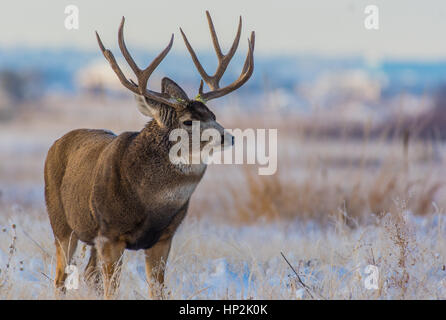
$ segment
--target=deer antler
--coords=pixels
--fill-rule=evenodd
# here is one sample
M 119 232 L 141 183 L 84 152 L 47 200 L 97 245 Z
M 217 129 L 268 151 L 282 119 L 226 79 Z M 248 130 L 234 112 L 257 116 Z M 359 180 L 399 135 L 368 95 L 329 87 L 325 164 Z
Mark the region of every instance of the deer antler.
M 253 56 L 255 40 L 255 35 L 254 30 L 251 34 L 251 38 L 248 41 L 248 52 L 242 72 L 237 80 L 225 87 L 221 88 L 219 86 L 219 82 L 236 51 L 239 43 L 242 25 L 242 19 L 240 18 L 237 33 L 233 43 L 230 49 L 226 55 L 222 53 L 211 17 L 208 11 L 206 11 L 207 18 L 215 51 L 219 62 L 216 72 L 213 76 L 209 76 L 202 66 L 182 29 L 180 27 L 180 31 L 183 37 L 186 46 L 196 67 L 202 78 L 200 85 L 198 99 L 206 101 L 226 95 L 242 86 L 252 75 L 254 68 L 254 60 Z M 203 79 L 212 91 L 204 93 L 203 90 Z
M 135 74 L 136 75 L 138 84 L 135 84 L 132 80 L 128 80 L 125 76 L 117 63 L 115 58 L 112 52 L 105 48 L 98 33 L 96 31 L 96 35 L 99 46 L 104 56 L 108 61 L 111 67 L 118 77 L 120 81 L 126 88 L 135 93 L 164 104 L 174 107 L 175 103 L 169 101 L 170 97 L 169 95 L 153 91 L 147 89 L 148 80 L 151 75 L 168 53 L 173 45 L 174 35 L 172 34 L 170 41 L 166 48 L 154 59 L 146 69 L 141 69 L 139 68 L 130 54 L 125 44 L 123 33 L 125 18 L 123 17 L 119 28 L 118 37 L 118 41 L 120 49 L 125 59 Z

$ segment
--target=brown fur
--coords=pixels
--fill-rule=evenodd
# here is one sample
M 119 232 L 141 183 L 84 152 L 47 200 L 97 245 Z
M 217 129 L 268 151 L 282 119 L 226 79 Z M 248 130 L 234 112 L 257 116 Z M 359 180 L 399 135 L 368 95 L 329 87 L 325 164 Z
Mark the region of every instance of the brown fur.
M 113 275 L 124 249 L 138 250 L 143 248 L 146 253 L 146 267 L 148 280 L 152 278 L 152 272 L 156 269 L 155 279 L 162 284 L 164 279 L 164 270 L 158 268 L 166 262 L 173 235 L 187 213 L 190 197 L 205 172 L 205 165 L 189 165 L 203 168 L 185 173 L 176 165 L 169 162 L 169 151 L 172 144 L 169 140 L 169 134 L 172 129 L 181 127 L 181 122 L 185 119 L 215 122 L 215 117 L 203 103 L 196 101 L 188 101 L 186 105 L 176 110 L 170 109 L 162 116 L 149 122 L 145 128 L 139 132 L 126 132 L 117 136 L 106 130 L 79 129 L 68 133 L 56 141 L 49 150 L 45 164 L 45 197 L 50 221 L 56 241 L 57 253 L 57 266 L 55 283 L 57 287 L 62 287 L 65 280 L 65 268 L 73 254 L 78 240 L 93 246 L 90 260 L 86 269 L 86 276 L 91 276 L 96 269 L 96 254 L 102 264 L 106 295 L 110 295 L 116 285 L 112 283 Z

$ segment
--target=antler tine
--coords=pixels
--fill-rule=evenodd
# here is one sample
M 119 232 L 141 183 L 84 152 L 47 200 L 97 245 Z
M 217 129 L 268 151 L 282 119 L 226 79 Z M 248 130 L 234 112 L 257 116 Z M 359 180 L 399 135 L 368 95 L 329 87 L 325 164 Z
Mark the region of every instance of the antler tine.
M 211 90 L 215 90 L 219 88 L 219 82 L 221 78 L 226 70 L 229 63 L 232 58 L 237 50 L 241 34 L 242 20 L 240 16 L 239 23 L 237 33 L 232 45 L 230 49 L 226 55 L 223 54 L 220 47 L 218 39 L 212 19 L 210 15 L 209 11 L 206 11 L 207 18 L 215 51 L 217 55 L 219 63 L 216 71 L 213 76 L 209 76 L 202 66 L 198 59 L 196 54 L 189 42 L 181 27 L 180 30 L 187 48 L 191 56 L 193 61 L 203 80 L 207 83 Z
M 247 57 L 242 71 L 238 79 L 226 87 L 215 90 L 205 93 L 200 93 L 201 98 L 206 101 L 220 97 L 226 95 L 242 86 L 242 85 L 248 81 L 252 74 L 254 69 L 254 59 L 253 55 L 255 42 L 255 34 L 253 31 L 251 34 L 251 39 L 248 39 L 248 45 L 249 47 Z
M 253 70 L 253 54 L 255 43 L 255 33 L 253 30 L 251 33 L 251 37 L 252 38 L 248 39 L 248 45 L 250 50 L 248 52 L 248 56 L 250 56 L 250 59 L 246 58 L 242 72 L 243 73 L 245 73 L 250 66 L 251 62 L 252 64 L 252 68 Z M 250 71 L 252 72 L 254 70 Z
M 240 15 L 239 20 L 239 24 L 236 36 L 232 45 L 229 51 L 226 55 L 227 59 L 230 60 L 231 60 L 235 53 L 238 47 L 241 34 L 242 26 L 242 18 Z
M 169 42 L 165 49 L 153 60 L 147 68 L 142 71 L 141 76 L 141 83 L 142 87 L 146 88 L 147 84 L 149 78 L 153 72 L 159 65 L 166 56 L 172 47 L 174 39 L 174 34 L 172 34 Z M 163 96 L 163 94 L 155 92 L 151 92 L 158 95 Z
M 206 14 L 211 35 L 213 43 L 217 56 L 219 59 L 219 60 L 223 58 L 224 55 L 223 54 L 220 47 L 218 39 L 213 22 L 211 17 L 209 11 L 206 10 Z
M 195 52 L 189 42 L 185 34 L 182 29 L 181 27 L 180 30 L 181 33 L 186 46 L 190 54 L 194 64 L 195 65 L 203 80 L 207 83 L 210 78 L 210 77 L 206 72 L 199 61 Z
M 216 71 L 213 76 L 209 76 L 202 66 L 187 38 L 181 28 L 180 29 L 182 35 L 187 48 L 198 71 L 202 78 L 199 90 L 199 97 L 204 100 L 208 100 L 219 97 L 237 89 L 247 81 L 252 74 L 254 65 L 253 56 L 255 36 L 253 32 L 249 41 L 249 48 L 247 57 L 240 77 L 232 84 L 224 88 L 220 89 L 219 83 L 238 47 L 240 39 L 242 26 L 242 18 L 240 17 L 236 36 L 229 51 L 226 55 L 222 53 L 221 49 L 215 29 L 210 13 L 206 10 L 206 14 L 214 48 L 218 59 L 218 66 Z M 211 91 L 203 94 L 203 79 L 209 87 Z
M 125 18 L 123 15 L 121 22 L 118 33 L 118 43 L 121 51 L 125 59 L 137 77 L 140 74 L 141 70 L 137 65 L 127 49 L 124 39 L 123 30 L 124 28 Z
M 105 58 L 106 58 L 110 65 L 112 69 L 116 74 L 121 83 L 127 88 L 133 92 L 139 94 L 138 89 L 138 87 L 133 83 L 129 81 L 128 80 L 125 76 L 117 63 L 115 58 L 112 52 L 109 50 L 105 48 L 97 31 L 96 30 L 96 35 L 99 46 Z
M 230 49 L 226 55 L 223 55 L 220 48 L 218 40 L 212 20 L 210 15 L 208 11 L 206 11 L 207 16 L 210 29 L 214 45 L 215 50 L 219 61 L 218 67 L 215 73 L 211 78 L 212 82 L 212 89 L 214 90 L 219 88 L 219 82 L 236 51 L 238 47 L 241 34 L 242 24 L 242 19 L 240 15 L 238 28 L 236 36 Z
M 123 17 L 119 28 L 118 37 L 118 41 L 120 49 L 125 59 L 137 77 L 138 86 L 131 80 L 127 79 L 117 63 L 115 58 L 111 51 L 105 48 L 97 32 L 96 33 L 98 44 L 103 54 L 118 77 L 121 83 L 127 88 L 136 94 L 143 95 L 148 98 L 171 106 L 175 106 L 175 104 L 169 101 L 169 96 L 166 94 L 155 92 L 147 89 L 147 85 L 149 77 L 165 57 L 173 45 L 174 35 L 172 34 L 170 41 L 166 48 L 154 59 L 146 69 L 142 70 L 138 67 L 128 50 L 125 43 L 123 33 L 125 18 Z
M 123 17 L 119 29 L 118 36 L 118 40 L 119 46 L 124 57 L 127 62 L 137 77 L 139 85 L 138 86 L 140 94 L 144 94 L 147 90 L 147 83 L 149 78 L 153 72 L 158 66 L 168 53 L 173 45 L 174 35 L 172 34 L 171 38 L 167 46 L 150 64 L 147 68 L 143 70 L 139 68 L 127 49 L 124 39 L 123 32 L 125 20 L 125 17 Z M 161 94 L 153 91 L 149 91 L 149 92 L 158 96 L 164 96 Z
M 202 95 L 203 94 L 203 90 L 204 84 L 202 78 L 200 81 L 199 92 L 199 94 Z

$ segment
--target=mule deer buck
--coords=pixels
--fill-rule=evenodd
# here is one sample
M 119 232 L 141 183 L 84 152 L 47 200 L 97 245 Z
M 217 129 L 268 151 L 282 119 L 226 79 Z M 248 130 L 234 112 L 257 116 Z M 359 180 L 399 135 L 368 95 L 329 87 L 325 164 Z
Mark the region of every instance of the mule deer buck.
M 105 48 L 98 34 L 97 39 L 100 49 L 122 84 L 136 96 L 139 112 L 152 118 L 140 132 L 124 132 L 118 136 L 107 130 L 80 129 L 69 132 L 54 143 L 49 150 L 45 164 L 45 197 L 48 213 L 55 239 L 57 260 L 55 286 L 62 289 L 66 278 L 65 269 L 70 262 L 79 240 L 91 246 L 91 255 L 84 273 L 87 280 L 101 273 L 105 297 L 110 297 L 118 285 L 120 261 L 125 249 L 145 251 L 146 276 L 149 283 L 157 282 L 163 287 L 165 266 L 174 234 L 187 212 L 191 196 L 206 170 L 206 164 L 202 162 L 197 164 L 174 164 L 169 159 L 169 151 L 173 144 L 168 137 L 173 129 L 184 129 L 191 135 L 191 121 L 200 121 L 200 129 L 215 128 L 224 139 L 217 144 L 232 145 L 233 139 L 216 120 L 215 116 L 205 104 L 209 100 L 221 97 L 241 87 L 252 76 L 254 65 L 253 55 L 255 39 L 254 31 L 248 41 L 248 53 L 240 77 L 228 86 L 220 88 L 219 82 L 237 49 L 241 33 L 242 22 L 240 18 L 236 37 L 228 53 L 222 53 L 211 17 L 206 10 L 208 23 L 219 64 L 214 75 L 210 77 L 202 66 L 184 33 L 180 30 L 187 48 L 201 77 L 199 92 L 195 99 L 190 99 L 182 88 L 169 78 L 162 78 L 161 93 L 146 89 L 149 77 L 169 52 L 173 43 L 173 34 L 168 45 L 152 62 L 146 69 L 140 69 L 130 54 L 124 41 L 123 31 L 125 20 L 123 16 L 118 33 L 119 47 L 126 61 L 136 76 L 137 84 L 126 78 L 117 63 L 112 52 Z M 157 296 L 153 285 L 149 285 L 149 296 L 153 298 Z M 210 88 L 208 92 L 203 92 L 203 79 Z

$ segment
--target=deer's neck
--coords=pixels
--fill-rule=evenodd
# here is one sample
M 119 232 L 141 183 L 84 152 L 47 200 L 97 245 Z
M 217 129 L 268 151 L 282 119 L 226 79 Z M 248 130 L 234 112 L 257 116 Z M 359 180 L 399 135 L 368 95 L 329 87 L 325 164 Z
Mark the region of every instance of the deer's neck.
M 166 128 L 160 128 L 155 121 L 151 121 L 146 126 L 135 138 L 129 147 L 127 159 L 136 167 L 140 167 L 141 173 L 148 171 L 152 177 L 157 176 L 158 172 L 167 179 L 171 179 L 180 176 L 189 177 L 193 180 L 200 179 L 206 170 L 206 164 L 202 163 L 198 164 L 192 164 L 172 163 L 169 157 L 169 153 L 173 145 L 176 143 L 169 140 L 170 131 Z
M 124 187 L 137 196 L 140 202 L 147 206 L 154 208 L 175 208 L 183 206 L 190 198 L 193 192 L 200 181 L 205 171 L 205 165 L 194 165 L 186 166 L 176 165 L 170 162 L 169 157 L 169 152 L 171 145 L 169 139 L 169 135 L 160 128 L 147 127 L 134 137 L 123 156 L 121 169 Z M 203 166 L 198 168 L 193 166 Z

